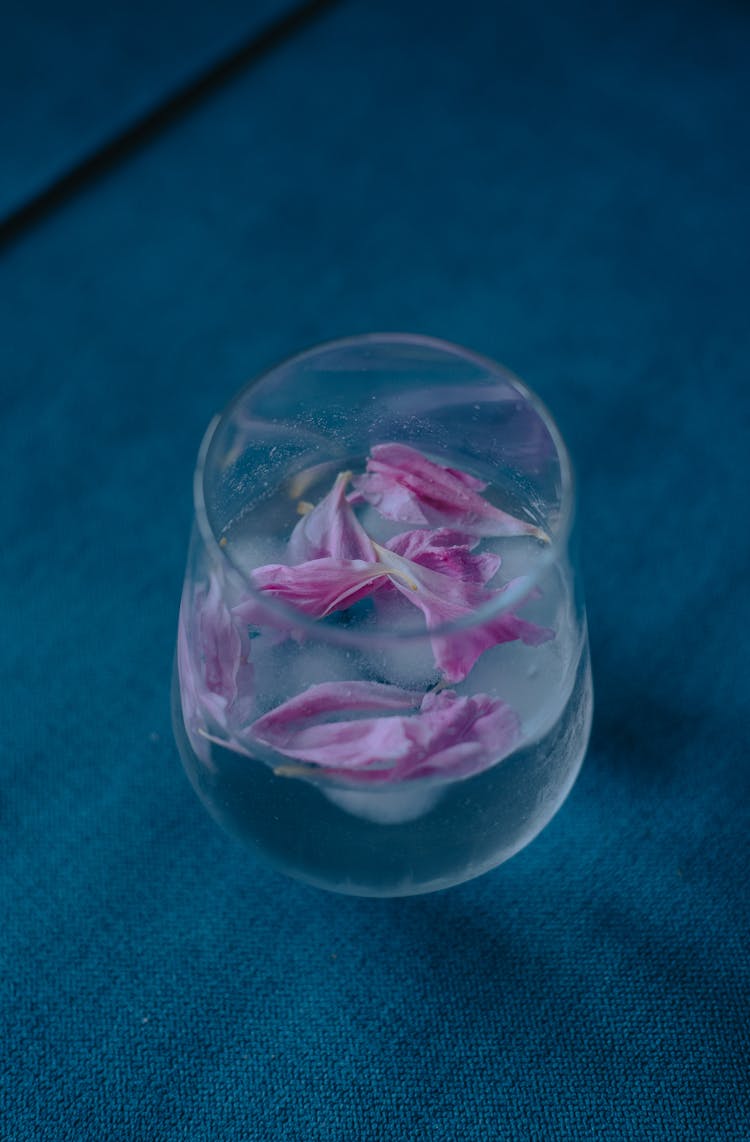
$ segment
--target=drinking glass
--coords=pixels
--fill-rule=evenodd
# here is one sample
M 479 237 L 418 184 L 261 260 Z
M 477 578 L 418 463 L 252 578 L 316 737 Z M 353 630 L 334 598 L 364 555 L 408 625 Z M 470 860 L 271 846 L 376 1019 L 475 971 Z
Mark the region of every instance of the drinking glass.
M 265 860 L 291 876 L 332 891 L 371 896 L 411 895 L 445 888 L 493 869 L 529 843 L 561 807 L 579 771 L 591 729 L 592 689 L 583 595 L 572 555 L 574 492 L 569 456 L 557 427 L 541 401 L 507 369 L 464 348 L 423 336 L 373 333 L 324 344 L 285 361 L 242 389 L 206 429 L 194 477 L 194 521 L 180 611 L 173 688 L 173 723 L 188 778 L 213 818 Z

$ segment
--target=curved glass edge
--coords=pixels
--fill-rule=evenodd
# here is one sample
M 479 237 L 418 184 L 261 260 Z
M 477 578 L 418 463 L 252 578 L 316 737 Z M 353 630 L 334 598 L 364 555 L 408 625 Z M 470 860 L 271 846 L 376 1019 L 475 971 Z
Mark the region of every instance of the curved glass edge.
M 568 553 L 575 520 L 575 479 L 571 458 L 561 433 L 547 406 L 522 380 L 500 363 L 447 341 L 423 335 L 403 333 L 368 333 L 321 343 L 289 357 L 259 374 L 235 394 L 221 413 L 212 418 L 202 439 L 193 478 L 193 503 L 198 532 L 212 565 L 226 574 L 250 595 L 258 598 L 271 613 L 303 630 L 314 631 L 316 638 L 334 645 L 356 645 L 366 641 L 373 646 L 446 636 L 455 631 L 470 629 L 517 607 L 532 593 L 550 567 Z M 333 351 L 352 349 L 373 344 L 422 346 L 470 362 L 492 374 L 502 376 L 539 415 L 554 444 L 560 468 L 561 495 L 557 526 L 531 574 L 523 577 L 503 595 L 470 615 L 430 630 L 417 627 L 388 632 L 378 631 L 350 632 L 345 629 L 326 626 L 279 600 L 269 598 L 256 591 L 247 570 L 236 563 L 226 548 L 222 547 L 208 516 L 205 493 L 205 474 L 210 449 L 219 427 L 230 418 L 235 408 L 251 389 L 276 374 Z

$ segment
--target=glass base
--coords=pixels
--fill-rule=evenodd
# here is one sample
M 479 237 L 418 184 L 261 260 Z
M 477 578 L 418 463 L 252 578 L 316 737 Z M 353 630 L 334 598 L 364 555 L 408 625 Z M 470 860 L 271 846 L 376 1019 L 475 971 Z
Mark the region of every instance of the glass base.
M 529 843 L 552 818 L 566 798 L 580 769 L 590 734 L 593 700 L 588 644 L 584 641 L 570 696 L 554 726 L 494 766 L 468 779 L 449 781 L 422 779 L 375 791 L 275 774 L 265 762 L 242 756 L 212 744 L 203 761 L 196 756 L 184 728 L 177 682 L 173 683 L 173 722 L 181 758 L 196 792 L 217 822 L 248 844 L 259 857 L 290 876 L 333 892 L 372 897 L 406 896 L 437 891 L 467 881 L 501 864 Z

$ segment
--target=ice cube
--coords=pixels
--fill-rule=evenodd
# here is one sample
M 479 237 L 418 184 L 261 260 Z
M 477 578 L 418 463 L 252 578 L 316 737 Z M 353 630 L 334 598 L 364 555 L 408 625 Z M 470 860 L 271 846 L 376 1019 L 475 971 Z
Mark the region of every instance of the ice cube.
M 386 789 L 346 790 L 333 788 L 323 790 L 327 799 L 354 816 L 380 824 L 399 824 L 414 820 L 424 815 L 436 805 L 442 795 L 443 789 L 438 785 L 414 786 L 407 784 Z

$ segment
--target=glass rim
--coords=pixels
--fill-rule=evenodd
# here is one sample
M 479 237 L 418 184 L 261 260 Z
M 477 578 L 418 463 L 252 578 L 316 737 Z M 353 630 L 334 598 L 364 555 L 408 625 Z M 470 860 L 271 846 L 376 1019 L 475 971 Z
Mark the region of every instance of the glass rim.
M 193 507 L 200 537 L 214 565 L 229 570 L 232 576 L 241 580 L 245 589 L 270 613 L 300 632 L 310 632 L 316 639 L 338 645 L 380 645 L 449 636 L 453 633 L 473 629 L 511 610 L 530 597 L 542 576 L 567 552 L 575 515 L 575 478 L 570 454 L 559 427 L 545 403 L 510 369 L 489 357 L 446 340 L 427 335 L 398 332 L 372 332 L 328 340 L 292 354 L 256 375 L 238 390 L 221 411 L 213 416 L 206 429 L 200 445 L 193 477 Z M 560 468 L 561 491 L 557 527 L 549 536 L 541 556 L 535 560 L 534 570 L 498 597 L 463 618 L 429 629 L 424 625 L 388 630 L 368 630 L 329 626 L 279 600 L 270 598 L 255 588 L 249 571 L 234 560 L 229 548 L 222 544 L 209 519 L 204 486 L 208 453 L 219 427 L 229 421 L 236 407 L 250 390 L 276 373 L 332 350 L 355 348 L 369 344 L 383 344 L 421 346 L 468 361 L 492 373 L 500 373 L 538 415 L 552 439 Z

